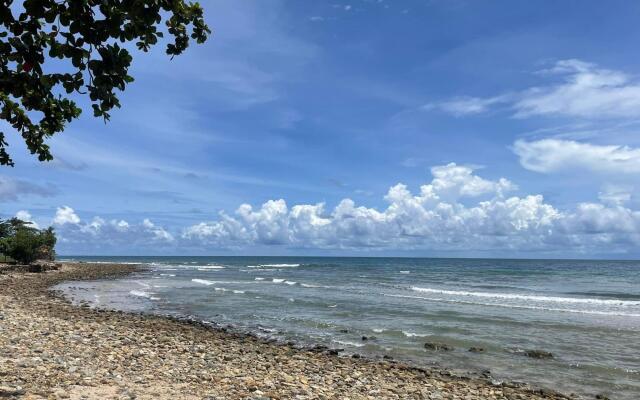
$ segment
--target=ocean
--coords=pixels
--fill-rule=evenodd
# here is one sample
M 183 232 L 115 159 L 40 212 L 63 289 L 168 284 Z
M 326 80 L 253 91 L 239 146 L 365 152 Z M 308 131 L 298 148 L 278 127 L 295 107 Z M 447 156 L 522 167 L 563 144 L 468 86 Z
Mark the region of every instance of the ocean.
M 354 353 L 374 357 L 388 356 L 420 366 L 439 366 L 460 373 L 476 374 L 489 369 L 493 381 L 516 381 L 592 398 L 596 394 L 604 394 L 614 399 L 636 399 L 640 397 L 640 261 L 460 259 L 314 257 L 61 257 L 66 260 L 139 263 L 149 265 L 149 270 L 115 281 L 71 282 L 58 285 L 74 302 L 86 301 L 95 306 L 134 311 L 192 317 L 283 341 L 293 341 L 302 345 L 320 344 L 343 349 L 345 355 Z M 552 359 L 537 359 L 526 356 L 528 350 L 542 350 L 554 354 Z M 427 342 L 444 343 L 454 349 L 450 351 L 435 351 L 424 348 Z M 471 347 L 482 348 L 482 352 L 470 352 Z

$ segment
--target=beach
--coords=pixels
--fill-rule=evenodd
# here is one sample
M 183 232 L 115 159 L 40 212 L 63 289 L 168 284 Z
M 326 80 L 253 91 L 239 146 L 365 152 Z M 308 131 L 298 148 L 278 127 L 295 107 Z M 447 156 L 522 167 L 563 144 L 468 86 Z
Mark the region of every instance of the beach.
M 521 384 L 491 383 L 488 379 L 459 376 L 446 370 L 416 368 L 389 360 L 375 360 L 367 358 L 339 357 L 335 352 L 325 348 L 297 348 L 287 344 L 276 344 L 248 335 L 212 328 L 196 322 L 181 321 L 160 316 L 144 315 L 74 306 L 48 288 L 60 282 L 116 278 L 136 271 L 136 265 L 65 263 L 60 270 L 43 273 L 6 272 L 0 275 L 0 396 L 22 398 L 90 398 L 279 399 L 347 399 L 558 399 L 566 396 L 547 390 L 531 389 Z

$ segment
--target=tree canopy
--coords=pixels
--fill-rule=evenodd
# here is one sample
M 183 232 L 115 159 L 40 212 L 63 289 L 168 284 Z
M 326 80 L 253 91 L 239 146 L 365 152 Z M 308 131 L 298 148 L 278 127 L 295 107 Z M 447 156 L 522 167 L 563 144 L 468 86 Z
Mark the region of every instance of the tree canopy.
M 10 257 L 16 261 L 23 264 L 27 264 L 37 259 L 41 259 L 52 260 L 55 255 L 54 249 L 57 239 L 54 231 L 52 227 L 40 230 L 33 226 L 31 222 L 23 221 L 17 218 L 13 218 L 8 220 L 0 220 L 0 253 Z
M 188 3 L 183 0 L 23 0 L 22 8 L 13 5 L 13 0 L 4 0 L 0 8 L 0 119 L 7 121 L 22 137 L 31 153 L 36 155 L 41 162 L 54 159 L 45 139 L 64 130 L 66 124 L 79 117 L 81 110 L 70 97 L 75 93 L 88 96 L 91 102 L 94 116 L 109 120 L 111 109 L 121 106 L 115 91 L 122 91 L 134 79 L 127 73 L 133 58 L 125 46 L 133 41 L 139 50 L 146 52 L 166 34 L 171 37 L 166 46 L 166 53 L 172 57 L 181 54 L 188 46 L 191 39 L 203 44 L 211 32 L 204 20 L 202 7 L 197 3 Z M 69 64 L 65 72 L 44 73 L 44 63 L 54 59 L 64 60 Z M 8 152 L 5 132 L 0 132 L 0 165 L 15 165 Z

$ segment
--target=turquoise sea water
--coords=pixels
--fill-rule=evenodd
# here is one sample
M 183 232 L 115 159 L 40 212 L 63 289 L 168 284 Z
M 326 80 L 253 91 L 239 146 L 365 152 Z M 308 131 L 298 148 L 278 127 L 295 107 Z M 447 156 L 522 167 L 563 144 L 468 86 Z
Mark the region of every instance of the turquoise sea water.
M 226 324 L 261 335 L 304 344 L 316 343 L 376 357 L 387 355 L 421 365 L 438 365 L 460 371 L 490 370 L 493 381 L 516 380 L 569 393 L 574 392 L 591 398 L 596 394 L 605 394 L 614 399 L 640 399 L 640 261 L 523 260 L 382 258 L 244 257 L 65 257 L 72 260 L 143 263 L 151 266 L 148 271 L 115 281 L 77 282 L 60 285 L 73 299 L 89 301 L 97 306 L 185 316 Z M 423 347 L 427 341 L 445 342 L 456 349 L 449 352 L 432 352 Z M 533 349 L 549 351 L 555 356 L 550 361 L 527 358 L 522 352 Z M 483 347 L 484 353 L 468 352 L 469 347 Z

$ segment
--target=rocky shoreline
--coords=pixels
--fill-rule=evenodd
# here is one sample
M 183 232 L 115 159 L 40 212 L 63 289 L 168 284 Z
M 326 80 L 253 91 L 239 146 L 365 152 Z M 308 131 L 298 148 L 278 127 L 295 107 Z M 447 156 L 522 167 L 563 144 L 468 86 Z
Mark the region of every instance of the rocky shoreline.
M 194 321 L 73 306 L 48 288 L 63 281 L 117 278 L 140 268 L 132 265 L 79 263 L 62 265 L 58 270 L 36 273 L 8 270 L 0 271 L 0 398 L 49 399 L 323 399 L 500 399 L 519 400 L 572 398 L 547 390 L 538 390 L 515 384 L 492 384 L 488 379 L 456 376 L 445 370 L 417 368 L 389 360 L 377 360 L 338 356 L 335 350 L 320 347 L 300 349 L 287 344 L 276 344 L 248 335 L 231 332 Z

